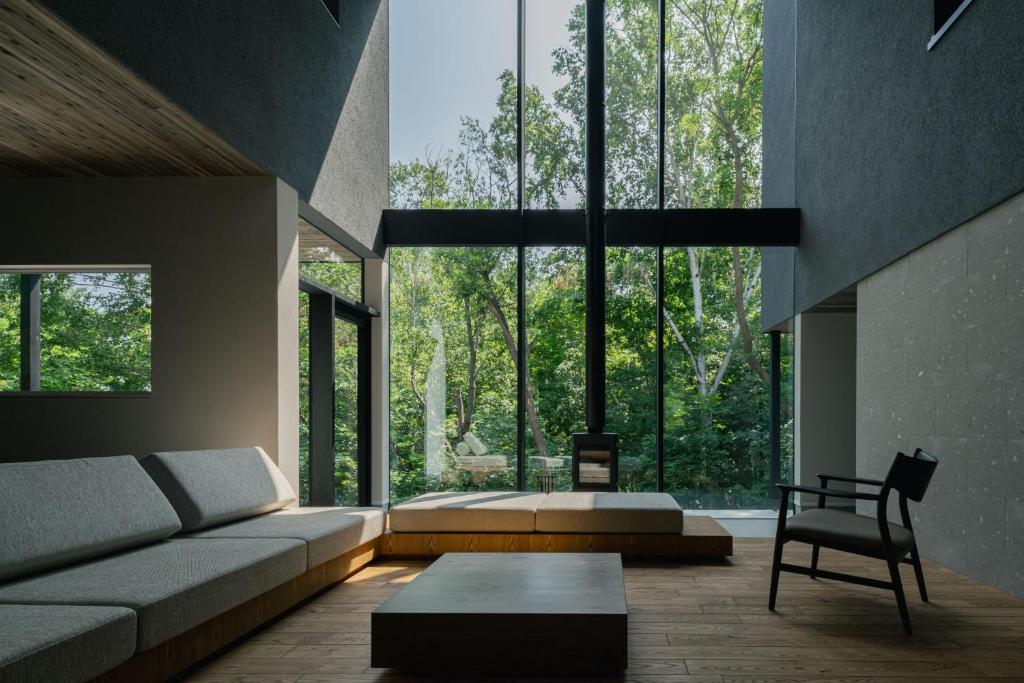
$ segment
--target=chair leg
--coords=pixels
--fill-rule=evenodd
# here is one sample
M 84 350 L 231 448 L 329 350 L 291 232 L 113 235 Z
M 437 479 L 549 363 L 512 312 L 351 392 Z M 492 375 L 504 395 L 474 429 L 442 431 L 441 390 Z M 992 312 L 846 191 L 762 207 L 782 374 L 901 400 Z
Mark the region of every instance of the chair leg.
M 912 630 L 907 605 L 900 576 L 898 562 L 887 561 L 895 595 L 900 615 L 904 630 L 908 635 L 912 633 Z
M 918 551 L 915 544 L 911 550 L 911 558 L 920 594 L 922 601 L 926 603 L 929 601 L 928 598 L 923 571 Z
M 812 549 L 811 568 L 811 578 L 816 580 L 816 573 L 818 566 L 820 547 L 819 545 L 815 544 Z
M 783 549 L 783 536 L 780 532 L 776 537 L 773 559 L 769 600 L 769 611 L 775 611 L 778 586 L 780 575 L 780 567 L 782 559 Z

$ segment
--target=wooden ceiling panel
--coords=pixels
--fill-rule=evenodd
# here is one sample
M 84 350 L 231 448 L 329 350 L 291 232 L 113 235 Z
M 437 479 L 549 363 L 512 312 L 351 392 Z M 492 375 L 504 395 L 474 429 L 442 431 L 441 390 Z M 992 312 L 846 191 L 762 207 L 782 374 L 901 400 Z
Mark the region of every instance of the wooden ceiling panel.
M 135 74 L 67 26 L 52 13 L 29 0 L 1 0 L 0 5 L 0 176 L 162 176 L 265 175 L 264 171 Z

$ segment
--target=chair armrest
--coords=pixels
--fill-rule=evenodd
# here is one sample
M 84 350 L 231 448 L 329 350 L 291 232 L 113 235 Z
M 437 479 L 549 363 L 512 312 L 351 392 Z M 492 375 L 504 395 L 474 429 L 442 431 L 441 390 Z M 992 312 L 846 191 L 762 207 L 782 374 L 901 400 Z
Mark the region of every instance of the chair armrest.
M 827 481 L 835 481 L 862 484 L 876 486 L 881 486 L 885 483 L 881 480 L 826 474 L 818 473 L 817 476 L 821 482 L 823 487 L 827 489 Z
M 784 484 L 775 484 L 782 492 L 797 492 L 829 497 L 862 500 L 879 500 L 879 494 L 875 493 L 855 491 L 843 491 L 824 488 Z

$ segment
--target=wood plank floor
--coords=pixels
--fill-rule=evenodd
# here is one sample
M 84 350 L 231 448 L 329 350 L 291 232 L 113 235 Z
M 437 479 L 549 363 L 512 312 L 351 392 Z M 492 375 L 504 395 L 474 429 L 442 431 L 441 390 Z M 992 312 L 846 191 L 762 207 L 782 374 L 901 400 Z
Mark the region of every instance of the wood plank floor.
M 891 592 L 783 574 L 777 614 L 766 610 L 772 542 L 766 539 L 736 539 L 734 557 L 723 562 L 626 563 L 625 576 L 630 616 L 630 667 L 618 681 L 658 683 L 712 683 L 766 681 L 934 681 L 1024 680 L 1024 600 L 978 583 L 930 562 L 924 570 L 932 603 L 921 603 L 909 566 L 904 573 L 915 634 L 904 636 Z M 407 677 L 369 668 L 370 611 L 422 571 L 426 562 L 382 561 L 370 566 L 205 666 L 186 679 L 192 683 L 246 682 L 311 683 L 392 683 L 422 680 L 468 680 Z M 823 550 L 820 567 L 887 579 L 879 562 Z M 788 544 L 785 561 L 807 564 L 810 552 L 804 545 Z

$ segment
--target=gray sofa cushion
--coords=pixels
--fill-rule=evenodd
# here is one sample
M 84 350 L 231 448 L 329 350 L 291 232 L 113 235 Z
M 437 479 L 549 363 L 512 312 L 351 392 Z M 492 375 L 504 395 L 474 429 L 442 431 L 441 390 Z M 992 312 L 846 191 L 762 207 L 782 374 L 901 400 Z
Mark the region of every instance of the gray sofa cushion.
M 683 530 L 683 511 L 675 500 L 666 493 L 590 492 L 557 492 L 548 495 L 537 508 L 536 519 L 537 532 L 560 533 L 620 533 L 641 534 L 645 533 L 678 534 Z
M 818 541 L 845 543 L 878 552 L 882 552 L 881 538 L 877 519 L 839 510 L 814 508 L 800 513 L 786 521 L 786 534 L 800 540 L 810 542 Z M 894 548 L 900 553 L 907 553 L 915 542 L 912 532 L 901 526 L 889 523 L 888 527 Z
M 132 455 L 112 457 L 0 464 L 0 581 L 83 560 L 172 536 L 182 525 L 169 502 Z
M 189 538 L 293 538 L 307 542 L 307 567 L 311 568 L 333 559 L 362 544 L 377 538 L 384 532 L 384 512 L 379 508 L 341 508 L 303 507 L 285 509 L 264 515 L 188 534 Z
M 128 607 L 137 613 L 137 650 L 146 650 L 285 582 L 306 572 L 306 546 L 302 541 L 287 539 L 173 539 L 0 587 L 0 603 L 15 604 L 102 605 Z
M 232 449 L 157 453 L 142 458 L 142 465 L 168 498 L 180 517 L 183 531 L 191 531 L 265 513 L 282 508 L 296 500 L 295 494 L 284 475 L 260 447 Z
M 131 610 L 123 607 L 32 605 L 0 605 L 0 681 L 7 683 L 76 683 L 89 680 L 124 662 L 134 654 L 136 639 L 136 615 Z

